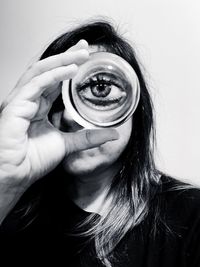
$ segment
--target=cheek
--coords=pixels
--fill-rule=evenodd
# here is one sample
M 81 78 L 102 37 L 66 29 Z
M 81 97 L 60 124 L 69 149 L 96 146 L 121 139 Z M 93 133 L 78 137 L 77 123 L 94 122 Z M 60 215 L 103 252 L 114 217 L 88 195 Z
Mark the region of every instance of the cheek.
M 113 142 L 113 148 L 117 154 L 121 154 L 124 150 L 128 143 L 131 135 L 132 129 L 132 119 L 129 119 L 128 121 L 116 128 L 119 134 L 119 139 Z
M 122 125 L 116 128 L 119 134 L 119 139 L 114 141 L 108 142 L 96 148 L 74 153 L 70 155 L 65 159 L 64 164 L 65 168 L 70 172 L 74 173 L 78 172 L 93 171 L 99 167 L 108 166 L 114 163 L 120 156 L 126 147 L 128 142 L 129 141 L 132 129 L 132 120 L 129 120 Z
M 130 119 L 122 125 L 116 128 L 119 134 L 119 139 L 114 141 L 108 142 L 93 150 L 88 150 L 88 154 L 90 154 L 90 152 L 94 152 L 94 154 L 89 155 L 92 156 L 94 161 L 95 159 L 103 162 L 112 163 L 116 161 L 119 157 L 126 147 L 131 135 L 132 127 L 132 120 Z

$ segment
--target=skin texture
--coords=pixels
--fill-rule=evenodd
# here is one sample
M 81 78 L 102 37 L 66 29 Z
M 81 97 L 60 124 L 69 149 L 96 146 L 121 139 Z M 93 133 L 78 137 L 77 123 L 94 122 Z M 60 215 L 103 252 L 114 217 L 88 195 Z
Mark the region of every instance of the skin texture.
M 113 168 L 116 168 L 115 164 L 117 160 L 121 154 L 124 150 L 129 140 L 131 134 L 132 124 L 132 120 L 128 120 L 128 121 L 116 128 L 119 135 L 119 139 L 114 141 L 108 142 L 99 146 L 95 148 L 80 151 L 72 153 L 68 156 L 64 158 L 64 162 L 63 162 L 65 170 L 70 173 L 76 176 L 97 175 L 104 170 L 110 170 L 111 174 Z M 74 122 L 74 127 L 77 127 Z M 73 125 L 71 129 L 73 131 Z
M 118 160 L 127 145 L 128 141 L 129 141 L 132 129 L 132 119 L 130 119 L 123 124 L 115 128 L 118 134 L 118 139 L 100 145 L 94 148 L 86 149 L 80 151 L 76 151 L 64 157 L 63 164 L 66 173 L 70 173 L 73 178 L 67 192 L 68 196 L 81 208 L 87 211 L 92 212 L 103 213 L 102 207 L 106 208 L 109 204 L 110 200 L 106 200 L 106 194 L 113 177 L 117 173 L 120 168 L 120 163 Z M 66 131 L 71 132 L 80 132 L 84 130 L 84 128 L 76 123 L 64 109 L 64 112 L 59 114 L 55 114 L 53 121 L 55 126 L 59 128 L 66 127 Z M 102 47 L 93 46 L 88 48 L 90 52 L 105 51 Z M 62 116 L 62 125 L 59 123 L 61 120 Z
M 52 170 L 65 156 L 76 151 L 97 146 L 107 141 L 117 138 L 117 134 L 112 135 L 113 130 L 90 130 L 73 133 L 64 133 L 59 131 L 49 123 L 47 116 L 52 104 L 60 93 L 60 82 L 67 79 L 71 79 L 78 71 L 78 66 L 88 60 L 89 55 L 87 42 L 83 40 L 64 53 L 57 55 L 48 58 L 37 62 L 26 71 L 6 100 L 3 104 L 0 120 L 1 131 L 0 136 L 0 180 L 6 178 L 13 177 L 20 180 L 33 182 Z
M 119 135 L 119 139 L 114 141 L 108 142 L 92 149 L 84 150 L 72 153 L 64 159 L 63 163 L 66 171 L 76 176 L 94 175 L 92 174 L 98 175 L 98 172 L 102 172 L 102 171 L 111 169 L 110 170 L 112 174 L 112 168 L 116 169 L 115 164 L 117 160 L 121 154 L 124 150 L 130 138 L 132 127 L 132 120 L 130 119 L 123 124 L 115 128 Z M 64 118 L 64 122 L 72 132 L 80 131 L 84 128 L 78 125 L 70 116 L 70 115 L 64 112 L 63 114 Z M 89 53 L 105 51 L 104 47 L 90 46 L 89 49 Z
M 2 105 L 0 115 L 0 212 L 0 224 L 16 203 L 24 191 L 32 184 L 56 167 L 65 157 L 74 152 L 95 147 L 112 140 L 116 140 L 118 136 L 117 132 L 113 129 L 95 130 L 85 130 L 72 133 L 64 133 L 55 128 L 48 120 L 48 113 L 53 103 L 60 93 L 60 85 L 63 80 L 67 80 L 73 78 L 79 68 L 89 57 L 88 45 L 85 40 L 82 40 L 63 53 L 44 59 L 35 63 L 27 69 Z

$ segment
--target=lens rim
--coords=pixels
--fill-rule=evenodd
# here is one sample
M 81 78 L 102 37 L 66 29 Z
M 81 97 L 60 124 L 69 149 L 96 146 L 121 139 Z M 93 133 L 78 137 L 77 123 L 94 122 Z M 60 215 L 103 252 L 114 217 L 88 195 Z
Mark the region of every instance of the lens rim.
M 115 54 L 108 52 L 95 52 L 90 54 L 89 60 L 82 65 L 91 66 L 98 58 L 99 62 L 104 62 L 106 57 L 106 61 L 110 60 L 111 64 L 117 66 L 119 69 L 119 64 L 115 62 L 120 62 L 121 69 L 123 70 L 123 73 L 125 73 L 125 69 L 127 71 L 126 76 L 131 76 L 134 83 L 134 91 L 135 89 L 134 95 L 135 101 L 133 101 L 130 107 L 124 115 L 117 119 L 111 122 L 97 122 L 91 119 L 87 119 L 81 115 L 77 109 L 72 96 L 72 86 L 71 86 L 73 79 L 63 81 L 62 88 L 62 96 L 64 105 L 66 110 L 76 122 L 85 128 L 100 128 L 115 127 L 120 125 L 127 121 L 131 117 L 135 111 L 138 105 L 140 97 L 140 86 L 138 78 L 134 70 L 130 64 L 126 60 L 119 56 Z

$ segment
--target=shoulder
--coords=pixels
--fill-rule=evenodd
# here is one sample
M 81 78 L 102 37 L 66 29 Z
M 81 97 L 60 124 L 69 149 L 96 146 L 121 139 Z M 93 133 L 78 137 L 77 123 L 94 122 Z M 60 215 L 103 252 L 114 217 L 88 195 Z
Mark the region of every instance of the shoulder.
M 198 238 L 200 243 L 200 188 L 191 185 L 171 177 L 164 175 L 161 178 L 159 189 L 152 205 L 151 210 L 154 218 L 156 218 L 158 225 L 167 232 L 168 231 L 178 236 L 186 237 L 188 236 Z
M 159 227 L 158 227 L 162 236 L 165 236 L 165 241 L 161 240 L 168 243 L 167 247 L 173 250 L 180 250 L 185 259 L 184 266 L 200 266 L 200 198 L 200 188 L 194 186 L 183 182 L 174 178 L 167 176 L 163 175 L 161 178 L 160 187 L 158 191 L 157 197 L 155 199 L 154 209 L 158 206 L 159 214 Z
M 163 175 L 161 178 L 160 188 L 159 192 L 159 196 L 161 200 L 165 202 L 165 206 L 169 212 L 179 213 L 184 212 L 184 217 L 190 217 L 194 215 L 200 219 L 200 188 L 196 186 L 192 185 L 168 176 Z
M 29 229 L 32 230 L 32 227 L 34 227 L 34 224 L 44 224 L 48 219 L 49 214 L 53 209 L 56 213 L 59 207 L 63 200 L 63 195 L 62 197 L 61 191 L 64 187 L 62 183 L 62 175 L 57 168 L 30 186 L 24 193 L 14 207 L 7 216 L 4 220 L 0 227 L 0 234 L 14 234 L 18 233 L 21 234 Z

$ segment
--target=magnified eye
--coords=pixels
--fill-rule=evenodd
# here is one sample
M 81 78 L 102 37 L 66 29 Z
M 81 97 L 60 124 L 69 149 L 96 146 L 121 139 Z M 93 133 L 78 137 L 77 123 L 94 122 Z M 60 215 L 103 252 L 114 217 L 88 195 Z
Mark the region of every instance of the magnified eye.
M 110 110 L 114 109 L 123 104 L 126 99 L 127 93 L 124 87 L 124 86 L 123 82 L 115 77 L 114 75 L 106 73 L 106 74 L 102 73 L 101 74 L 97 74 L 91 77 L 81 84 L 77 85 L 77 91 L 78 95 L 83 102 L 88 106 L 94 108 L 92 109 L 105 110 Z

